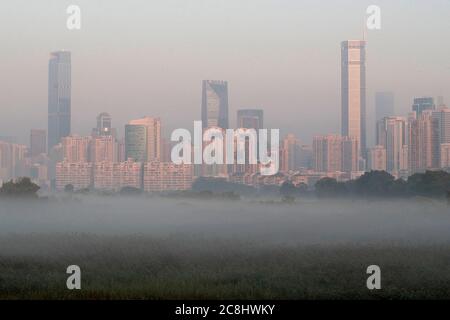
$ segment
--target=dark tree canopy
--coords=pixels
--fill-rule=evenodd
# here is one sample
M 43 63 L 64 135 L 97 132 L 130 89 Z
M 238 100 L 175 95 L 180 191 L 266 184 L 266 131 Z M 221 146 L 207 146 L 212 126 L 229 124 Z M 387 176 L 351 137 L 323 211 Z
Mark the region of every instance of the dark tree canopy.
M 64 191 L 67 193 L 73 193 L 74 191 L 74 186 L 71 184 L 69 184 L 64 187 Z
M 12 180 L 8 182 L 4 183 L 0 189 L 0 196 L 5 197 L 30 198 L 36 198 L 38 197 L 37 193 L 40 188 L 39 186 L 32 182 L 30 178 L 24 177 L 25 178 L 20 178 L 15 181 Z
M 316 194 L 320 197 L 331 197 L 336 196 L 345 195 L 346 191 L 346 187 L 344 183 L 340 182 L 333 178 L 326 177 L 321 179 L 315 184 Z
M 343 182 L 339 182 L 331 178 L 324 178 L 318 181 L 315 186 L 316 194 L 321 197 L 342 196 L 375 197 L 423 196 L 434 197 L 443 197 L 450 193 L 450 174 L 444 171 L 427 171 L 424 173 L 418 173 L 411 176 L 406 181 L 402 179 L 396 179 L 391 175 L 384 171 L 372 171 L 364 173 L 359 179 Z

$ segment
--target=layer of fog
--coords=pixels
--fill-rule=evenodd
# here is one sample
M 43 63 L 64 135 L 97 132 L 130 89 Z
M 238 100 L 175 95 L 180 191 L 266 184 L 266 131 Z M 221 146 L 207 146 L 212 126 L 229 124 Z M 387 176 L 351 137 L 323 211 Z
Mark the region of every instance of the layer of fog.
M 0 240 L 15 235 L 77 235 L 81 234 L 101 236 L 142 236 L 162 239 L 181 238 L 209 239 L 249 241 L 264 245 L 300 245 L 349 243 L 359 245 L 380 243 L 421 245 L 434 244 L 450 245 L 450 209 L 445 202 L 429 200 L 408 200 L 388 201 L 300 200 L 293 204 L 275 204 L 246 201 L 215 201 L 184 199 L 109 197 L 85 197 L 77 199 L 30 202 L 15 202 L 0 200 Z

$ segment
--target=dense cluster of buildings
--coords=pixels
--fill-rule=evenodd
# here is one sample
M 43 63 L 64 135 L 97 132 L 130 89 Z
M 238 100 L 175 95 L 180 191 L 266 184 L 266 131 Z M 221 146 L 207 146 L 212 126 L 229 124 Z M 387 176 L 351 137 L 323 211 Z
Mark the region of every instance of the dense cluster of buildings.
M 29 176 L 44 189 L 61 191 L 70 185 L 75 189 L 91 188 L 116 191 L 126 187 L 141 189 L 150 192 L 190 189 L 196 178 L 203 176 L 224 178 L 231 182 L 255 186 L 279 185 L 288 179 L 297 185 L 305 184 L 311 187 L 323 177 L 332 177 L 341 180 L 353 179 L 370 170 L 384 170 L 397 177 L 405 178 L 412 174 L 423 171 L 450 168 L 450 109 L 445 106 L 441 97 L 436 103 L 434 98 L 428 97 L 414 98 L 410 114 L 406 116 L 396 116 L 394 110 L 394 95 L 390 92 L 380 92 L 375 95 L 376 117 L 376 144 L 368 148 L 366 122 L 366 42 L 358 40 L 342 41 L 341 48 L 341 134 L 315 135 L 311 144 L 306 144 L 291 133 L 281 139 L 279 153 L 280 169 L 277 174 L 270 176 L 260 175 L 259 164 L 219 164 L 215 165 L 175 164 L 170 160 L 171 144 L 161 136 L 161 119 L 157 117 L 146 117 L 129 121 L 124 127 L 124 137 L 119 137 L 109 114 L 104 112 L 98 115 L 95 127 L 89 136 L 73 135 L 71 128 L 71 54 L 65 51 L 52 53 L 49 63 L 48 130 L 31 130 L 29 146 L 20 145 L 11 140 L 0 138 L 0 182 L 23 176 Z M 226 81 L 205 80 L 202 84 L 202 96 L 201 115 L 203 130 L 213 127 L 229 129 L 228 85 Z M 242 109 L 237 111 L 237 128 L 260 130 L 264 128 L 264 113 L 262 109 Z

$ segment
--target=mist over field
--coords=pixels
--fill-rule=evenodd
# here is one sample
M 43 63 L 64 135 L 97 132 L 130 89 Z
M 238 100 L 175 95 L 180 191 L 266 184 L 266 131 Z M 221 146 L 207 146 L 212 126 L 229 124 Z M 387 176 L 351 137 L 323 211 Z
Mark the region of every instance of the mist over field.
M 429 298 L 448 299 L 450 295 L 450 275 L 445 270 L 450 260 L 450 209 L 444 201 L 425 199 L 397 200 L 331 200 L 301 199 L 292 204 L 274 203 L 248 199 L 236 201 L 154 197 L 112 197 L 76 196 L 26 202 L 1 200 L 0 211 L 0 298 L 105 299 L 113 298 L 152 299 L 282 299 L 413 298 Z M 65 289 L 65 269 L 72 264 L 79 265 L 83 272 L 83 290 L 75 292 Z M 383 290 L 368 291 L 365 285 L 367 265 L 380 264 L 383 277 Z
M 407 243 L 450 243 L 450 208 L 442 201 L 425 199 L 421 200 L 319 200 L 312 199 L 300 200 L 293 204 L 269 203 L 253 200 L 230 201 L 220 200 L 170 199 L 155 197 L 106 197 L 84 196 L 73 199 L 62 199 L 46 201 L 19 202 L 3 201 L 0 207 L 0 236 L 7 236 L 13 234 L 57 234 L 84 233 L 102 235 L 130 235 L 137 234 L 158 237 L 176 237 L 185 236 L 256 241 L 261 244 L 320 244 L 380 242 L 401 241 Z

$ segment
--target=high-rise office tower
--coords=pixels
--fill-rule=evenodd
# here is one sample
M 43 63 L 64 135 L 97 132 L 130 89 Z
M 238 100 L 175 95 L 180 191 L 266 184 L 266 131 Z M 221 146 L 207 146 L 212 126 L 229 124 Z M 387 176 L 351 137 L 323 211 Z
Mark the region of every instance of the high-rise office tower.
M 21 162 L 25 159 L 26 152 L 27 146 L 23 145 L 16 144 L 3 141 L 0 141 L 0 183 L 10 179 L 17 178 L 18 169 Z
M 115 135 L 112 128 L 112 120 L 111 116 L 107 113 L 106 112 L 102 112 L 97 116 L 96 120 L 97 124 L 96 128 L 93 129 L 93 135 L 96 136 L 106 136 Z
M 410 119 L 409 126 L 409 165 L 410 173 L 422 172 L 428 169 L 434 169 L 440 167 L 439 155 L 440 151 L 439 134 L 439 128 L 438 119 L 434 118 L 431 110 L 425 110 L 415 119 Z
M 341 123 L 342 136 L 346 136 L 355 137 L 358 141 L 360 153 L 364 158 L 366 151 L 366 49 L 366 42 L 359 40 L 350 40 L 341 42 L 341 83 L 342 125 Z
M 300 140 L 296 138 L 294 134 L 288 134 L 283 140 L 282 144 L 281 171 L 286 172 L 298 170 L 300 167 L 300 155 L 301 145 Z
M 446 170 L 449 170 L 450 168 L 450 143 L 442 143 L 444 144 L 440 144 L 440 168 L 442 168 Z
M 313 139 L 313 152 L 314 170 L 317 172 L 340 172 L 342 169 L 342 137 L 338 135 L 327 135 L 323 136 L 315 136 Z
M 359 171 L 359 148 L 358 141 L 355 137 L 351 137 L 343 136 L 342 139 L 342 167 L 341 171 L 350 173 Z
M 350 173 L 359 171 L 359 147 L 357 138 L 353 137 L 334 135 L 326 135 L 324 136 L 315 136 L 313 139 L 313 154 L 314 170 L 318 172 L 345 172 Z
M 416 114 L 418 118 L 421 115 L 423 111 L 428 110 L 434 110 L 435 108 L 434 99 L 431 97 L 424 97 L 420 98 L 414 98 L 414 101 L 412 106 L 412 110 L 417 113 Z
M 408 144 L 407 137 L 407 120 L 402 117 L 385 117 L 377 122 L 377 130 L 376 143 L 386 149 L 386 170 L 392 174 L 397 175 L 400 171 L 407 170 L 407 153 L 404 151 Z
M 125 159 L 132 159 L 138 162 L 145 162 L 147 159 L 147 131 L 146 126 L 142 125 L 136 125 L 127 124 L 125 127 Z
M 440 143 L 450 143 L 450 108 L 445 107 L 441 107 L 437 109 L 439 110 L 433 111 L 433 118 L 437 119 L 439 127 Z
M 48 86 L 48 147 L 51 148 L 60 142 L 61 138 L 70 135 L 71 129 L 71 52 L 61 51 L 51 53 L 49 63 Z
M 252 128 L 257 130 L 262 129 L 264 124 L 263 120 L 264 116 L 262 115 L 264 114 L 262 109 L 242 109 L 237 111 L 237 127 L 240 128 Z
M 219 127 L 225 129 L 229 128 L 228 109 L 228 85 L 226 81 L 204 80 L 202 84 L 202 120 L 203 128 L 212 127 Z
M 375 107 L 376 121 L 378 121 L 386 117 L 389 117 L 394 116 L 394 96 L 393 92 L 376 92 L 375 95 Z
M 126 159 L 131 158 L 138 162 L 146 162 L 154 160 L 161 160 L 161 123 L 159 118 L 143 117 L 145 118 L 130 121 L 125 127 L 125 153 Z
M 32 129 L 30 133 L 30 155 L 31 157 L 35 157 L 43 153 L 47 153 L 46 152 L 47 134 L 45 130 L 36 129 Z

